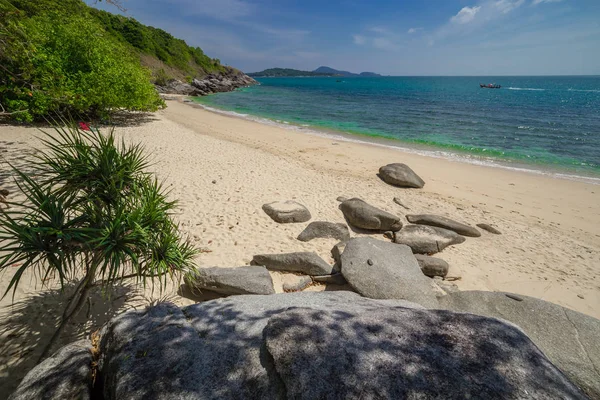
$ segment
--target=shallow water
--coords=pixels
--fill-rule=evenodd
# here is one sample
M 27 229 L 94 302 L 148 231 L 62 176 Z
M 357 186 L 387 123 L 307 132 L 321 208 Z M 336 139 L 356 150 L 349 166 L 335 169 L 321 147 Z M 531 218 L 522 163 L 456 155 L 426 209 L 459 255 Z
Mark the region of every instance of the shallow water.
M 440 151 L 445 154 L 457 154 L 472 160 L 498 160 L 505 164 L 523 165 L 542 170 L 549 168 L 571 174 L 600 177 L 600 77 L 431 77 L 333 78 L 265 78 L 259 80 L 261 85 L 200 98 L 196 101 L 208 106 L 305 128 L 393 139 L 404 145 Z M 501 83 L 502 89 L 480 89 L 479 83 Z

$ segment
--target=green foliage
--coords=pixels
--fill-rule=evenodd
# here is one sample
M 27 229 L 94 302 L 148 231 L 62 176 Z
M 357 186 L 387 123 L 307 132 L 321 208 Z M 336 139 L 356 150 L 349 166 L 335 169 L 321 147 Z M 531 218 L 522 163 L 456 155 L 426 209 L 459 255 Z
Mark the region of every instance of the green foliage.
M 154 83 L 157 85 L 162 86 L 166 86 L 166 85 L 170 78 L 163 68 L 160 68 L 159 70 L 155 72 L 154 77 Z
M 175 38 L 163 30 L 143 25 L 134 19 L 112 14 L 101 10 L 90 9 L 90 13 L 111 34 L 135 48 L 139 52 L 150 55 L 164 62 L 166 65 L 196 76 L 211 73 L 222 72 L 226 69 L 221 65 L 219 60 L 214 60 L 204 54 L 202 49 L 189 46 L 183 40 Z
M 17 183 L 25 198 L 23 202 L 11 204 L 11 209 L 0 211 L 0 271 L 10 270 L 15 272 L 7 291 L 15 290 L 23 273 L 30 268 L 37 268 L 44 278 L 56 273 L 61 283 L 78 276 L 85 275 L 83 288 L 91 286 L 99 280 L 104 285 L 109 285 L 129 274 L 145 282 L 147 278 L 162 277 L 161 284 L 168 277 L 191 270 L 196 250 L 181 238 L 171 216 L 176 203 L 167 199 L 167 193 L 151 174 L 145 171 L 149 163 L 141 146 L 117 142 L 112 132 L 105 136 L 95 129 L 87 132 L 75 127 L 56 130 L 55 134 L 45 134 L 43 142 L 48 149 L 30 161 L 35 173 L 28 174 L 16 169 Z
M 67 113 L 97 117 L 119 109 L 146 111 L 154 111 L 163 104 L 150 82 L 150 73 L 139 65 L 139 61 L 132 57 L 124 46 L 114 41 L 97 23 L 83 15 L 72 14 L 67 18 L 57 11 L 48 11 L 27 18 L 23 12 L 1 26 L 13 39 L 5 45 L 0 60 L 8 73 L 0 75 L 0 102 L 8 112 L 16 112 L 14 119 L 28 121 Z M 36 11 L 29 8 L 29 13 Z

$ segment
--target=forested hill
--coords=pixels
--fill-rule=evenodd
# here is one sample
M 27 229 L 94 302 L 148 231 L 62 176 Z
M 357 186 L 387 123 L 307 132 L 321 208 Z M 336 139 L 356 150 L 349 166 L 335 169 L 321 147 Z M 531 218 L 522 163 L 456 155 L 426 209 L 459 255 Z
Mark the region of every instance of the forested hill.
M 222 90 L 232 90 L 250 79 L 236 69 L 221 65 L 220 61 L 207 56 L 200 48 L 188 46 L 185 42 L 160 29 L 143 25 L 134 19 L 99 10 L 87 5 L 81 0 L 0 0 L 0 65 L 2 69 L 0 76 L 0 116 L 7 116 L 20 121 L 42 120 L 46 118 L 67 113 L 95 117 L 108 115 L 116 110 L 152 111 L 163 105 L 152 83 L 163 86 L 173 79 L 190 83 L 195 77 L 227 82 Z
M 219 60 L 208 57 L 201 48 L 188 46 L 184 40 L 178 39 L 161 29 L 143 25 L 135 19 L 109 13 L 98 9 L 90 8 L 89 13 L 100 22 L 106 31 L 110 33 L 117 39 L 130 45 L 140 53 L 142 64 L 151 69 L 156 74 L 162 67 L 169 77 L 180 79 L 200 77 L 212 73 L 224 72 L 225 68 L 221 65 Z

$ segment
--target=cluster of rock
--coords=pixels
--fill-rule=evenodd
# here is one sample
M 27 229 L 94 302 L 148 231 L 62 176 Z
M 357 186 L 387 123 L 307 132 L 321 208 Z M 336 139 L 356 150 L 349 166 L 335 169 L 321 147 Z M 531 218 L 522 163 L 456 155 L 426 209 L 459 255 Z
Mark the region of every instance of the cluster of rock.
M 358 199 L 339 198 L 342 213 L 353 230 L 385 234 L 391 242 L 370 237 L 351 237 L 347 224 L 313 220 L 297 237 L 301 242 L 325 237 L 340 241 L 331 250 L 334 266 L 312 252 L 254 255 L 250 266 L 234 268 L 199 268 L 196 275 L 187 279 L 188 287 L 233 296 L 180 308 L 168 303 L 123 314 L 111 320 L 100 332 L 99 343 L 91 353 L 91 342 L 83 341 L 66 346 L 27 375 L 11 399 L 91 398 L 91 376 L 95 373 L 94 397 L 107 399 L 239 399 L 316 399 L 392 399 L 474 398 L 497 399 L 571 399 L 600 398 L 600 320 L 544 301 L 509 293 L 462 291 L 447 285 L 448 263 L 429 255 L 482 234 L 476 228 L 447 218 L 428 214 L 407 216 L 407 226 L 396 216 Z M 305 223 L 312 218 L 310 211 L 299 203 L 289 201 L 264 204 L 263 211 L 277 223 Z M 401 163 L 391 168 L 381 168 L 379 177 L 394 172 L 394 186 L 413 187 L 423 180 Z M 296 283 L 284 285 L 284 291 L 297 293 L 276 294 L 269 271 L 291 272 L 300 276 Z M 344 284 L 352 290 L 329 292 L 299 292 L 313 283 Z
M 231 69 L 224 73 L 210 74 L 200 79 L 193 79 L 191 83 L 187 83 L 173 79 L 167 82 L 166 86 L 156 86 L 159 93 L 168 94 L 178 94 L 190 96 L 202 96 L 214 93 L 232 91 L 238 88 L 245 87 L 257 84 L 255 80 L 239 71 Z

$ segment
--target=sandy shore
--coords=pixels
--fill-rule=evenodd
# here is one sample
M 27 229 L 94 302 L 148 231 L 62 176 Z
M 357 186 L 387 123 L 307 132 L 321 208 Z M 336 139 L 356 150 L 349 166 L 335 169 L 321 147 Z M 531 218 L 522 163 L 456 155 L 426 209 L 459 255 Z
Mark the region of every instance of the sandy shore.
M 143 143 L 152 155 L 156 173 L 172 190 L 172 197 L 180 200 L 178 216 L 182 229 L 197 246 L 206 250 L 198 258 L 198 265 L 229 267 L 246 265 L 254 254 L 314 250 L 327 260 L 331 260 L 330 250 L 336 241 L 323 239 L 304 243 L 295 239 L 307 224 L 278 225 L 260 209 L 265 202 L 293 199 L 307 206 L 316 220 L 344 222 L 336 200 L 338 196 L 359 197 L 376 206 L 399 215 L 409 212 L 391 201 L 399 196 L 412 212 L 441 214 L 470 224 L 490 223 L 504 233 L 498 236 L 484 232 L 481 238 L 470 238 L 463 244 L 446 249 L 438 256 L 451 263 L 450 275 L 463 277 L 457 284 L 463 290 L 509 291 L 540 298 L 600 318 L 600 186 L 544 176 L 425 157 L 388 148 L 315 136 L 214 113 L 170 100 L 169 108 L 147 118 L 134 126 L 120 127 L 115 131 L 127 140 Z M 30 273 L 18 289 L 13 302 L 9 295 L 0 302 L 0 393 L 8 393 L 32 365 L 57 316 L 66 295 L 58 291 L 55 283 L 49 281 L 47 290 L 39 291 L 42 282 Z M 177 283 L 163 293 L 139 292 L 127 287 L 120 288 L 108 302 L 98 294 L 64 341 L 90 333 L 114 313 L 155 300 L 167 298 L 182 304 L 190 304 L 189 300 L 177 295 Z M 427 183 L 423 190 L 398 189 L 384 183 L 375 175 L 381 165 L 400 161 L 411 166 Z M 0 125 L 0 156 L 15 160 L 37 142 L 35 129 Z M 13 189 L 4 165 L 0 171 L 0 187 Z M 0 290 L 4 291 L 10 279 L 9 272 L 0 275 Z M 281 290 L 281 276 L 274 275 L 277 289 Z

